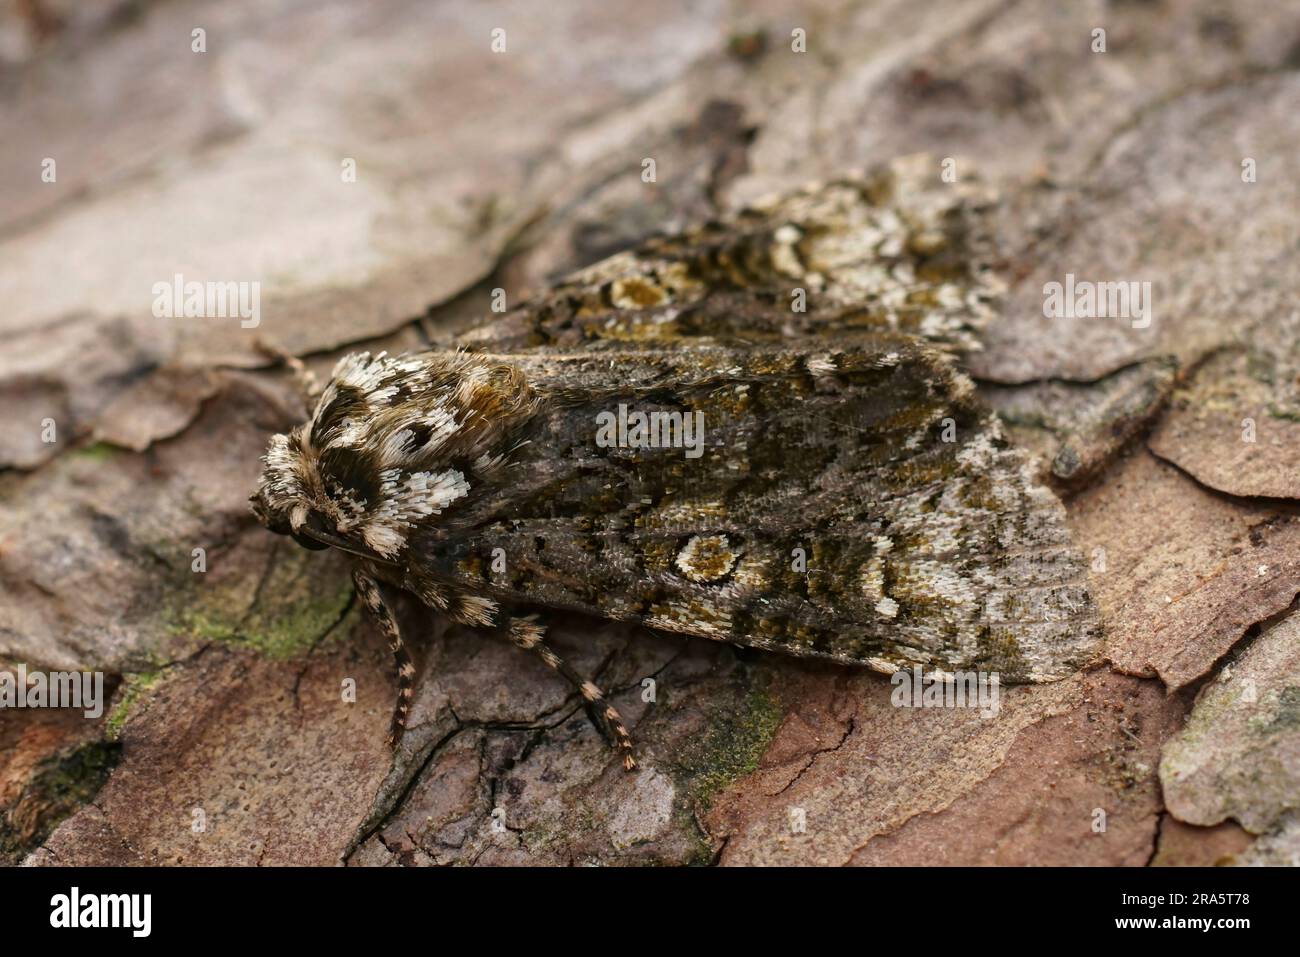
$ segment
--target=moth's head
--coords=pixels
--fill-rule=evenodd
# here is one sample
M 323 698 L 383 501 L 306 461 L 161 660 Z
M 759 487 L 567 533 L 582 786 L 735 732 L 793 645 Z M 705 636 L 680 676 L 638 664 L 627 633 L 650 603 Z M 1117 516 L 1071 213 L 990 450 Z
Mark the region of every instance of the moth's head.
M 259 521 L 271 531 L 289 535 L 307 549 L 334 547 L 380 561 L 399 562 L 416 527 L 437 525 L 480 484 L 493 481 L 507 463 L 517 425 L 531 414 L 536 405 L 522 373 L 516 368 L 463 353 L 430 353 L 393 357 L 360 353 L 340 360 L 310 419 L 290 432 L 273 436 L 264 459 L 262 477 L 249 502 Z
M 274 435 L 264 459 L 264 468 L 258 486 L 249 499 L 253 513 L 264 526 L 274 533 L 288 535 L 305 548 L 321 551 L 333 544 L 347 544 L 339 535 L 339 522 L 329 518 L 335 510 L 325 497 L 317 459 L 304 444 L 308 428 L 301 426 L 289 433 Z

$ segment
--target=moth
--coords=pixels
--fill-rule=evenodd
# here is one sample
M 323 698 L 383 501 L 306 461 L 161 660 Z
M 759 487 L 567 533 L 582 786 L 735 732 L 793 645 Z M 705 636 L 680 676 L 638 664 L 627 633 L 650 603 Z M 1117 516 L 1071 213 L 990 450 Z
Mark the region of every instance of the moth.
M 1082 561 L 1055 496 L 1037 482 L 1026 456 L 1008 443 L 956 363 L 997 307 L 998 279 L 982 260 L 981 193 L 931 182 L 897 165 L 755 204 L 731 218 L 658 238 L 583 270 L 442 350 L 395 356 L 355 353 L 340 360 L 303 425 L 272 438 L 251 507 L 263 525 L 311 549 L 338 548 L 354 558 L 356 588 L 388 639 L 397 662 L 399 694 L 390 733 L 396 742 L 410 709 L 415 671 L 382 590 L 402 588 L 453 621 L 497 630 L 572 682 L 630 770 L 635 766 L 631 735 L 601 689 L 550 649 L 535 613 L 557 608 L 790 655 L 890 671 L 919 665 L 936 674 L 975 669 L 1000 673 L 1004 681 L 1048 681 L 1083 667 L 1101 636 Z

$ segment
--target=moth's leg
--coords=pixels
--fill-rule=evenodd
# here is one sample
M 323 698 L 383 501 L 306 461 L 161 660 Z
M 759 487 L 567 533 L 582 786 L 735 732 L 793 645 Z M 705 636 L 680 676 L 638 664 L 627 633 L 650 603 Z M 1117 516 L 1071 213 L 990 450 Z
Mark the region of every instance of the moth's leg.
M 255 347 L 265 355 L 278 361 L 287 367 L 293 375 L 305 406 L 310 412 L 322 391 L 319 382 L 312 371 L 297 357 L 259 337 L 255 342 Z
M 358 593 L 378 624 L 387 639 L 397 666 L 398 696 L 392 719 L 388 741 L 390 747 L 395 746 L 405 726 L 413 696 L 414 666 L 402 639 L 396 619 L 392 612 L 384 602 L 377 582 L 360 569 L 353 569 L 353 579 Z
M 608 702 L 600 688 L 593 682 L 584 678 L 543 642 L 545 628 L 530 620 L 522 618 L 511 618 L 508 625 L 509 638 L 519 647 L 536 652 L 543 662 L 566 678 L 582 695 L 596 718 L 615 740 L 617 746 L 623 753 L 623 764 L 626 770 L 630 771 L 636 768 L 632 739 L 616 709 Z

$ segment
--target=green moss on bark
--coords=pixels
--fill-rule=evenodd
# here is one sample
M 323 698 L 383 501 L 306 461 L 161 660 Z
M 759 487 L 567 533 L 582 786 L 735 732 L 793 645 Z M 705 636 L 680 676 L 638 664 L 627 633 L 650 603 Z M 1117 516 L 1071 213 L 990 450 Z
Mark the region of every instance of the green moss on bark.
M 200 640 L 247 646 L 278 660 L 288 660 L 306 652 L 343 619 L 353 600 L 353 587 L 345 567 L 298 549 L 280 555 L 257 587 L 250 606 L 247 599 L 221 588 L 208 590 L 199 585 L 186 591 L 186 603 L 172 607 L 166 614 L 171 632 Z
M 758 769 L 762 757 L 785 716 L 783 710 L 767 689 L 765 677 L 751 676 L 735 707 L 722 709 L 715 713 L 710 729 L 696 744 L 688 745 L 678 763 L 679 771 L 688 782 L 689 789 L 698 807 L 703 811 L 710 807 L 716 795 L 734 782 Z
M 117 763 L 119 756 L 118 745 L 105 741 L 93 741 L 66 752 L 54 755 L 42 762 L 13 805 L 0 815 L 0 860 L 16 863 L 45 840 L 59 823 L 95 797 Z

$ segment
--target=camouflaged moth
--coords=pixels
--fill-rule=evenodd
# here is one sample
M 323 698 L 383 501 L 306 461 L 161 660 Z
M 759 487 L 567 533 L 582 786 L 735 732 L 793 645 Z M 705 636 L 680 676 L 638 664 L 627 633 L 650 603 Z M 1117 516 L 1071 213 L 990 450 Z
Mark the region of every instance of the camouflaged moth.
M 982 263 L 978 216 L 984 197 L 973 189 L 933 185 L 898 164 L 868 177 L 818 185 L 679 235 L 659 238 L 584 270 L 444 350 L 398 356 L 354 354 L 340 360 L 306 423 L 271 442 L 252 508 L 263 524 L 309 548 L 339 548 L 355 556 L 355 586 L 389 639 L 399 667 L 399 696 L 391 732 L 400 735 L 410 706 L 414 670 L 380 587 L 403 588 L 457 622 L 499 629 L 572 682 L 633 768 L 631 737 L 600 689 L 551 651 L 530 612 L 562 608 L 698 637 L 891 672 L 919 665 L 934 673 L 979 668 L 1011 681 L 1050 681 L 1080 668 L 1094 652 L 1100 633 L 1082 562 L 1055 496 L 1036 482 L 1026 456 L 1008 444 L 954 361 L 994 309 L 997 279 Z M 668 423 L 700 422 L 701 454 L 691 458 L 673 441 L 596 441 L 612 413 Z

